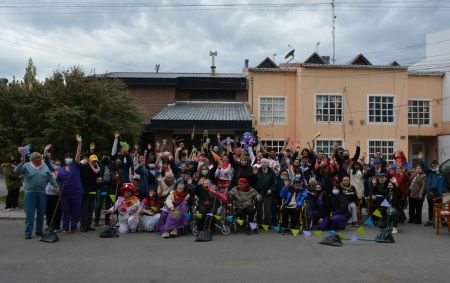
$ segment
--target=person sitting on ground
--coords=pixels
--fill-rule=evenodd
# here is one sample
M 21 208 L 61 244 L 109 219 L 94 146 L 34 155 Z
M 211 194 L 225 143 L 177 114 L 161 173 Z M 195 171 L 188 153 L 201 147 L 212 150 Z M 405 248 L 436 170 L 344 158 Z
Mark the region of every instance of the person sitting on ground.
M 348 205 L 348 209 L 350 213 L 351 218 L 350 216 L 349 223 L 353 226 L 357 227 L 359 226 L 358 222 L 357 211 L 357 204 L 359 201 L 355 187 L 350 184 L 350 180 L 349 176 L 344 176 L 340 185 L 340 187 L 343 193 L 347 198 Z
M 174 174 L 171 172 L 167 172 L 164 177 L 160 175 L 157 179 L 158 183 L 158 187 L 157 192 L 161 203 L 159 204 L 164 207 L 164 203 L 170 192 L 174 189 L 176 184 Z
M 240 178 L 237 187 L 232 188 L 229 192 L 229 197 L 231 201 L 234 201 L 234 205 L 235 213 L 236 217 L 244 220 L 246 224 L 246 228 L 247 234 L 250 234 L 252 230 L 249 223 L 253 222 L 253 218 L 255 214 L 255 209 L 253 201 L 261 201 L 262 199 L 261 195 L 254 189 L 250 187 L 246 178 Z M 255 233 L 257 230 L 255 228 Z
M 165 201 L 165 205 L 163 209 L 159 220 L 158 229 L 162 234 L 162 237 L 166 239 L 172 237 L 176 237 L 178 234 L 178 230 L 182 229 L 188 226 L 189 222 L 186 218 L 186 214 L 188 211 L 188 207 L 186 202 L 189 197 L 187 191 L 183 182 L 177 182 L 176 189 L 172 190 L 167 197 Z
M 302 206 L 305 199 L 308 195 L 307 190 L 303 186 L 303 182 L 300 176 L 296 178 L 294 178 L 292 186 L 288 183 L 290 182 L 286 180 L 282 189 L 281 188 L 280 196 L 283 200 L 282 213 L 282 233 L 286 233 L 291 229 L 298 229 L 299 225 L 299 219 Z M 289 228 L 289 215 L 291 219 L 290 224 L 290 229 Z
M 139 215 L 138 213 L 140 205 L 139 199 L 135 195 L 138 193 L 134 185 L 130 183 L 126 183 L 120 188 L 119 193 L 121 195 L 110 209 L 102 211 L 104 215 L 117 212 L 119 213 L 118 219 L 119 221 L 119 233 L 136 232 L 139 224 Z
M 331 208 L 330 207 L 330 201 L 329 197 L 326 193 L 322 188 L 320 184 L 316 184 L 315 187 L 315 206 L 313 210 L 313 225 L 317 227 L 319 225 L 320 225 L 323 221 L 330 213 Z
M 150 188 L 146 197 L 142 201 L 138 213 L 142 215 L 142 219 L 143 229 L 148 232 L 152 232 L 156 231 L 160 216 L 160 206 L 157 193 L 155 188 Z
M 346 224 L 348 220 L 348 205 L 347 198 L 339 187 L 334 187 L 332 191 L 332 195 L 330 197 L 330 206 L 331 210 L 329 215 L 324 218 L 322 222 L 318 225 L 319 229 L 324 230 L 329 230 L 327 229 L 336 230 L 343 230 L 346 228 Z

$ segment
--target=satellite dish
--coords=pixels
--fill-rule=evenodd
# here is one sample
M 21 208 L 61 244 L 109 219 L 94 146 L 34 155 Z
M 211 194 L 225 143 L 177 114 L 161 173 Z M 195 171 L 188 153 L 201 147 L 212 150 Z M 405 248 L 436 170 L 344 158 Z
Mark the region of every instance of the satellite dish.
M 285 59 L 291 58 L 285 63 L 288 63 L 294 59 L 294 57 L 295 49 L 291 48 L 293 47 L 289 45 L 287 46 L 292 49 L 291 51 L 286 54 Z

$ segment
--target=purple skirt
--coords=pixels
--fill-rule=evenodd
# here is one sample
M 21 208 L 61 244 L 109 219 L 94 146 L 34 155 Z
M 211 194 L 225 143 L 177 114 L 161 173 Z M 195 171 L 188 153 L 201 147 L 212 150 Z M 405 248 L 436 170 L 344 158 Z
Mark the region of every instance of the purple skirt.
M 183 202 L 177 206 L 175 206 L 175 210 L 179 211 L 179 215 L 175 215 L 172 211 L 168 211 L 168 207 L 163 207 L 166 209 L 161 212 L 161 215 L 159 220 L 158 229 L 161 233 L 168 232 L 175 230 L 181 229 L 189 225 L 189 221 L 186 218 L 186 214 L 188 211 L 188 206 Z

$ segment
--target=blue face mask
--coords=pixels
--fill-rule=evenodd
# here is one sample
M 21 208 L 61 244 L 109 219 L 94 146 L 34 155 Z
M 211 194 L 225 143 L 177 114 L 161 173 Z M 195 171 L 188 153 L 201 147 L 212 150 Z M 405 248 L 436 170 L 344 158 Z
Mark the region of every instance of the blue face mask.
M 67 166 L 71 166 L 73 163 L 73 159 L 69 158 L 67 158 L 65 159 L 65 163 Z
M 54 164 L 53 169 L 56 171 L 60 170 L 61 166 L 57 165 L 55 165 Z

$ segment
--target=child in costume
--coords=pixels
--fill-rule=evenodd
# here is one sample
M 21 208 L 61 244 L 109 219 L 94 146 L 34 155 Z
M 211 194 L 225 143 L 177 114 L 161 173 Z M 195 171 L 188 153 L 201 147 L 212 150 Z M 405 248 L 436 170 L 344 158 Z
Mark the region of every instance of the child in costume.
M 152 232 L 156 231 L 158 223 L 160 218 L 159 207 L 159 200 L 157 194 L 156 188 L 150 188 L 146 197 L 142 201 L 139 210 L 138 214 L 142 215 L 141 221 L 144 230 L 148 232 Z
M 119 232 L 122 233 L 132 232 L 136 232 L 140 221 L 139 216 L 140 201 L 135 195 L 138 193 L 134 185 L 130 183 L 125 183 L 119 191 L 120 196 L 116 201 L 114 205 L 109 209 L 102 213 L 107 214 L 118 212 L 119 214 L 118 218 L 119 222 Z

